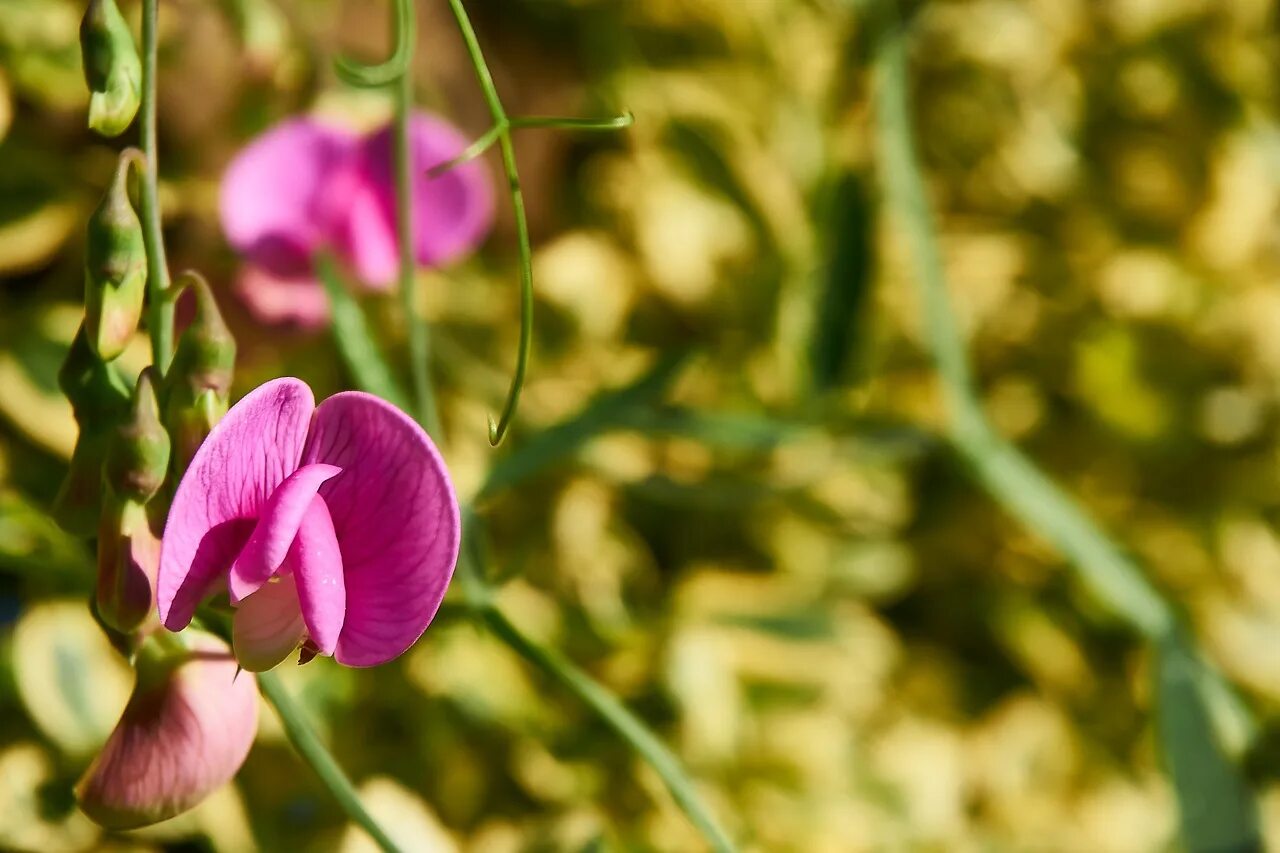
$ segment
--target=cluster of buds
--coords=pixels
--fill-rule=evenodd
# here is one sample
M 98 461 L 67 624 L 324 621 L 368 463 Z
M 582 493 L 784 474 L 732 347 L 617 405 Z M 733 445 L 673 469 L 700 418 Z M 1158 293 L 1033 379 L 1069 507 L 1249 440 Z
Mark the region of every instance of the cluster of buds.
M 186 273 L 186 288 L 152 289 L 151 299 L 173 299 L 186 289 L 194 291 L 195 318 L 180 338 L 171 366 L 162 374 L 160 364 L 142 370 L 131 389 L 120 359 L 142 323 L 148 288 L 148 241 L 131 195 L 130 176 L 146 173 L 143 153 L 125 148 L 102 201 L 89 218 L 86 231 L 84 319 L 59 374 L 59 385 L 70 401 L 79 431 L 69 470 L 56 501 L 55 516 L 68 531 L 96 539 L 98 576 L 91 609 L 113 644 L 127 656 L 138 674 L 133 694 L 107 743 L 76 789 L 83 811 L 96 821 L 113 829 L 140 826 L 163 820 L 193 806 L 234 774 L 247 753 L 256 729 L 257 697 L 254 677 L 241 674 L 226 642 L 210 635 L 190 632 L 177 636 L 162 629 L 157 618 L 156 587 L 164 519 L 177 477 L 227 408 L 236 346 L 203 279 Z M 114 0 L 90 0 L 80 31 L 86 79 L 90 89 L 89 126 L 106 137 L 126 130 L 139 108 L 143 70 L 129 29 Z

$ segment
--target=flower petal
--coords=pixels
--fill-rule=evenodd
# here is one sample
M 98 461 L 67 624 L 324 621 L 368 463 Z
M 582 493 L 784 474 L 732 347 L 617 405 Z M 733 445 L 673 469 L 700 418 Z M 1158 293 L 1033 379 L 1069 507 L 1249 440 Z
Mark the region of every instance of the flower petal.
M 305 118 L 283 122 L 255 139 L 236 156 L 223 176 L 220 197 L 220 220 L 229 243 L 256 263 L 278 274 L 300 274 L 309 267 L 311 253 L 318 247 L 324 234 L 330 176 L 344 168 L 358 143 L 351 133 Z
M 333 655 L 338 662 L 353 666 L 372 666 L 394 658 L 411 646 L 431 621 L 445 593 L 458 555 L 460 525 L 457 501 L 443 461 L 427 434 L 403 412 L 377 397 L 359 392 L 341 392 L 324 401 L 316 410 L 303 458 L 306 463 L 324 462 L 344 469 L 320 488 L 333 521 L 342 556 L 346 594 L 346 618 Z
M 288 554 L 305 516 L 322 483 L 340 473 L 341 469 L 331 465 L 303 465 L 289 475 L 275 490 L 261 510 L 254 530 L 231 567 L 228 579 L 228 591 L 233 605 L 253 593 L 278 570 Z
M 295 378 L 280 378 L 264 384 L 241 399 L 214 428 L 194 456 L 175 493 L 163 536 L 157 587 L 157 600 L 161 622 L 175 632 L 187 625 L 201 599 L 229 567 L 253 529 L 253 522 L 272 493 L 297 468 L 314 406 L 313 394 L 306 384 Z
M 439 267 L 476 248 L 490 229 L 494 211 L 493 187 L 483 162 L 473 161 L 457 166 L 435 179 L 427 175 L 427 170 L 458 155 L 468 143 L 458 130 L 439 118 L 421 114 L 414 116 L 410 125 L 413 186 L 414 255 L 420 264 Z M 358 153 L 361 181 L 353 186 L 346 218 L 335 233 L 335 242 L 365 282 L 375 286 L 391 283 L 399 266 L 395 261 L 396 239 L 392 131 L 388 128 L 365 139 Z
M 235 293 L 246 305 L 254 318 L 264 323 L 277 324 L 292 324 L 304 329 L 317 329 L 327 324 L 330 314 L 329 302 L 321 284 L 308 271 L 299 275 L 287 276 L 250 263 L 241 269 L 232 286 Z
M 237 672 L 236 662 L 222 640 L 196 631 L 182 635 L 192 654 L 170 671 L 142 673 L 120 720 L 100 754 L 77 786 L 76 793 L 83 811 L 98 824 L 114 829 L 134 828 L 161 821 L 189 809 L 232 778 L 245 759 L 256 733 L 258 701 L 254 676 Z
M 290 655 L 306 637 L 306 629 L 300 608 L 295 581 L 292 575 L 283 575 L 262 586 L 258 591 L 244 599 L 237 608 L 233 618 L 232 639 L 236 659 L 243 668 L 251 672 L 262 672 L 272 669 Z
M 288 555 L 286 565 L 296 582 L 298 599 L 310 639 L 322 654 L 333 655 L 345 619 L 346 599 L 342 558 L 332 519 L 324 499 L 317 496 L 312 499 Z

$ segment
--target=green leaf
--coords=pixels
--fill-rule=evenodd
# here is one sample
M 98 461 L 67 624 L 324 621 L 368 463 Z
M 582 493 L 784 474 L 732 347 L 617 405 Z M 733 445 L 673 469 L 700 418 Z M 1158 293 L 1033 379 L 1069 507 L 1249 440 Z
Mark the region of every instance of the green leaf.
M 849 172 L 838 177 L 831 189 L 824 216 L 825 265 L 822 269 L 814 306 L 813 331 L 808 352 L 811 379 L 815 392 L 828 391 L 851 379 L 853 357 L 864 328 L 874 266 L 873 209 L 861 180 L 856 174 Z
M 322 257 L 318 263 L 318 270 L 331 304 L 333 336 L 340 356 L 355 383 L 360 389 L 376 395 L 407 411 L 408 401 L 372 334 L 366 317 L 360 305 L 347 289 L 332 261 Z
M 680 351 L 663 357 L 648 371 L 629 385 L 599 395 L 574 416 L 537 434 L 494 465 L 476 499 L 482 498 L 525 480 L 577 451 L 590 440 L 607 431 L 627 425 L 630 414 L 659 400 L 677 374 L 689 355 L 689 351 Z
M 1217 738 L 1198 677 L 1202 666 L 1180 637 L 1173 635 L 1159 645 L 1156 671 L 1157 725 L 1160 746 L 1173 781 L 1179 807 L 1182 839 L 1190 853 L 1221 853 L 1263 850 L 1254 795 L 1237 768 L 1225 754 Z

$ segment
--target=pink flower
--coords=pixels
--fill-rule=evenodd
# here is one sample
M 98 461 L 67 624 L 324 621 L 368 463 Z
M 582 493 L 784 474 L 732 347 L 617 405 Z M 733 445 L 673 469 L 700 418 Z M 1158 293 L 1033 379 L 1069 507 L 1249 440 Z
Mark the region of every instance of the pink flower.
M 210 635 L 190 631 L 164 645 L 149 639 L 139 654 L 137 684 L 120 720 L 103 749 L 78 784 L 76 792 L 82 810 L 97 823 L 113 829 L 133 828 L 161 821 L 189 809 L 233 777 L 245 759 L 256 733 L 258 702 L 254 676 L 236 673 L 238 668 L 224 642 Z
M 305 641 L 307 653 L 330 655 L 347 666 L 373 666 L 397 657 L 414 643 L 434 617 L 452 575 L 460 540 L 459 510 L 452 485 L 437 449 L 419 426 L 393 405 L 366 393 L 342 392 L 316 406 L 310 387 L 296 378 L 280 378 L 262 385 L 233 406 L 200 446 L 176 491 L 162 540 L 157 596 L 160 619 L 171 632 L 185 628 L 201 600 L 224 585 L 234 606 L 233 644 L 238 661 L 249 671 L 269 670 Z
M 398 267 L 390 128 L 365 137 L 306 118 L 287 120 L 253 140 L 232 162 L 223 177 L 220 202 L 221 221 L 228 240 L 247 260 L 235 287 L 256 315 L 266 321 L 291 321 L 312 327 L 327 320 L 327 300 L 313 273 L 313 255 L 322 249 L 335 253 L 369 288 L 386 289 L 395 279 Z M 488 232 L 493 219 L 493 196 L 488 174 L 479 162 L 464 163 L 433 179 L 426 170 L 457 155 L 467 144 L 462 134 L 441 119 L 417 114 L 410 125 L 413 187 L 414 255 L 420 264 L 440 267 L 474 249 Z

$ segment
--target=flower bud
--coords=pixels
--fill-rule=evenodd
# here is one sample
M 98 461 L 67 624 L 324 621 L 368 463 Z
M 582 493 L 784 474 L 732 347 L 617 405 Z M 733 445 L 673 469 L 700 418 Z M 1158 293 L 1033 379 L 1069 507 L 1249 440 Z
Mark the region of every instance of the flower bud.
M 142 68 L 140 58 L 127 24 L 114 0 L 90 0 L 80 26 L 80 39 L 85 79 L 91 93 L 88 122 L 90 128 L 105 136 L 114 137 L 123 132 L 132 121 L 140 105 L 142 82 Z
M 71 404 L 80 429 L 68 471 L 54 504 L 54 517 L 69 532 L 91 537 L 98 523 L 104 464 L 110 439 L 117 425 L 127 416 L 129 400 L 128 386 L 114 367 L 101 361 L 91 350 L 83 325 L 75 338 L 58 376 L 59 385 Z
M 146 248 L 141 224 L 128 195 L 128 174 L 131 165 L 139 162 L 140 153 L 133 149 L 128 149 L 121 154 L 112 182 L 99 206 L 90 217 L 87 228 L 85 283 L 85 325 L 89 343 L 95 353 L 107 362 L 120 355 L 136 330 L 142 314 L 147 276 Z
M 210 635 L 188 629 L 179 636 L 158 630 L 143 642 L 136 657 L 137 681 L 122 717 L 100 753 L 75 788 L 78 801 L 86 816 L 109 829 L 129 829 L 153 824 L 192 808 L 235 775 L 248 753 L 256 731 L 258 704 L 255 677 L 239 670 L 226 644 Z
M 105 502 L 98 534 L 98 571 L 96 593 L 96 611 L 98 619 L 111 630 L 127 636 L 140 628 L 154 612 L 155 586 L 159 560 L 160 542 L 153 530 L 143 505 L 132 500 L 113 500 Z
M 109 443 L 104 472 L 107 485 L 118 498 L 144 504 L 156 494 L 163 484 L 168 468 L 170 453 L 170 439 L 160 421 L 159 408 L 153 382 L 154 370 L 149 367 L 139 375 L 128 418 L 115 430 Z
M 175 449 L 176 470 L 181 473 L 205 437 L 227 411 L 236 353 L 236 342 L 222 317 L 207 282 L 198 273 L 187 271 L 180 279 L 194 293 L 195 309 L 193 320 L 179 338 L 173 362 L 166 376 L 165 421 L 177 445 Z

